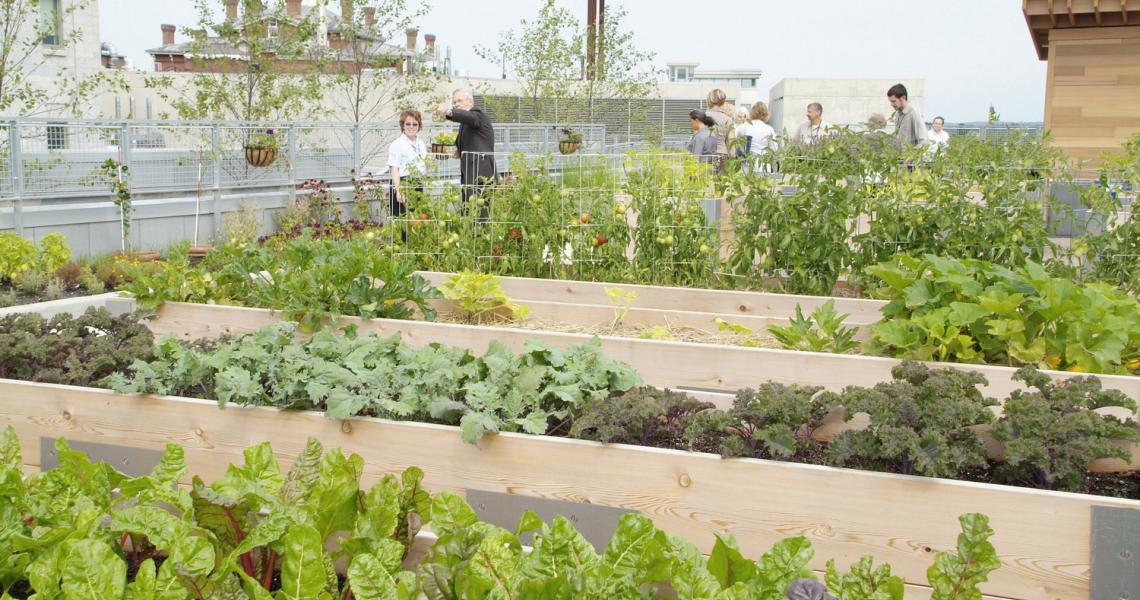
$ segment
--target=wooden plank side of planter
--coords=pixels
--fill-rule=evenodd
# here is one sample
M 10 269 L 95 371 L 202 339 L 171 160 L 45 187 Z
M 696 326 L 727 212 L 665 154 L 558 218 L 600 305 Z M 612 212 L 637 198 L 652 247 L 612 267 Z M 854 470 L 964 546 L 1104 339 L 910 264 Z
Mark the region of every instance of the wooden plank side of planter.
M 869 387 L 891 379 L 890 370 L 901 362 L 890 358 L 805 352 L 611 337 L 600 337 L 606 356 L 625 362 L 638 370 L 648 385 L 732 391 L 770 381 L 816 385 L 838 391 L 849 385 Z M 358 325 L 360 331 L 388 335 L 400 332 L 403 339 L 414 346 L 440 342 L 484 352 L 491 341 L 498 340 L 516 351 L 520 351 L 527 340 L 536 339 L 558 347 L 587 341 L 591 336 L 509 328 L 381 319 L 366 321 L 346 316 L 341 323 Z M 158 318 L 149 324 L 157 334 L 174 334 L 184 340 L 248 332 L 282 320 L 281 312 L 265 309 L 180 303 L 166 303 L 158 310 Z M 1024 389 L 1011 379 L 1016 369 L 998 366 L 931 363 L 938 366 L 980 372 L 990 381 L 984 392 L 1003 399 L 1015 389 Z M 1105 387 L 1122 391 L 1132 398 L 1140 400 L 1140 377 L 1099 375 Z M 1055 371 L 1044 371 L 1057 380 L 1069 379 L 1074 374 Z
M 750 315 L 729 315 L 718 313 L 630 307 L 621 319 L 624 325 L 679 327 L 686 327 L 716 334 L 718 330 L 717 318 L 750 328 L 756 334 L 767 335 L 769 325 L 783 326 L 788 324 L 789 319 L 785 317 Z M 585 328 L 596 328 L 601 331 L 610 326 L 618 314 L 613 305 L 582 304 L 529 300 L 511 299 L 528 308 L 530 312 L 521 325 L 528 327 L 554 323 L 579 325 Z M 432 307 L 445 314 L 460 314 L 457 303 L 446 300 L 432 300 Z M 850 320 L 844 323 L 850 327 L 859 327 L 858 339 L 870 338 L 869 326 L 874 322 L 859 322 Z
M 221 475 L 230 462 L 240 462 L 244 446 L 270 440 L 285 469 L 302 449 L 307 436 L 316 436 L 328 447 L 340 447 L 365 458 L 365 485 L 373 483 L 379 475 L 418 465 L 426 474 L 425 485 L 433 491 L 475 489 L 633 509 L 653 518 L 659 528 L 688 537 L 706 553 L 712 549 L 714 529 L 733 532 L 747 556 L 756 557 L 781 537 L 805 534 L 817 548 L 813 568 L 822 568 L 827 558 L 835 558 L 842 569 L 865 553 L 891 564 L 893 572 L 921 585 L 936 552 L 954 548 L 960 513 L 981 512 L 990 516 L 1002 567 L 982 589 L 993 596 L 1019 599 L 1088 598 L 1091 505 L 1140 508 L 1139 501 L 1124 500 L 748 459 L 725 460 L 710 455 L 512 434 L 489 436 L 477 447 L 463 443 L 456 427 L 365 419 L 336 422 L 312 413 L 236 407 L 219 410 L 213 402 L 121 395 L 102 390 L 0 380 L 0 426 L 13 425 L 22 442 L 25 463 L 37 462 L 41 435 L 159 450 L 168 442 L 183 444 L 190 472 L 211 480 Z
M 614 287 L 638 293 L 633 307 L 716 313 L 724 315 L 747 315 L 789 318 L 795 315 L 795 308 L 798 303 L 807 314 L 832 298 L 827 297 L 655 286 L 512 277 L 501 277 L 503 291 L 515 301 L 541 301 L 605 305 L 611 304 L 605 289 Z M 875 322 L 881 318 L 880 311 L 886 301 L 852 298 L 834 298 L 838 312 L 849 314 L 851 322 Z M 430 272 L 419 272 L 435 286 L 445 282 L 452 273 Z

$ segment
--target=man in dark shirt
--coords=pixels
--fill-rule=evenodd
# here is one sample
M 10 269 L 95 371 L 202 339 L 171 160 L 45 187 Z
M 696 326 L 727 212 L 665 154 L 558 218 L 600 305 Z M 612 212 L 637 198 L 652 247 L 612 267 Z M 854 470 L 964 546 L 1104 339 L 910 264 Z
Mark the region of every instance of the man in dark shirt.
M 453 92 L 451 106 L 441 103 L 436 109 L 436 115 L 460 124 L 456 144 L 460 155 L 460 170 L 461 198 L 464 205 L 471 196 L 482 196 L 486 186 L 494 182 L 496 178 L 496 169 L 494 157 L 494 132 L 491 120 L 482 110 L 475 108 L 471 93 L 463 89 L 458 89 Z M 481 218 L 485 219 L 487 214 L 486 205 L 480 210 Z

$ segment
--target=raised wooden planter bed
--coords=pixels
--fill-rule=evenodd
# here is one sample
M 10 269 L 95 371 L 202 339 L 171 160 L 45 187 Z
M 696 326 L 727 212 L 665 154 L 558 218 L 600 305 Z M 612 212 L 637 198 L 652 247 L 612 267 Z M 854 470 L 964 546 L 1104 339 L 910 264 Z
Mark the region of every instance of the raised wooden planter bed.
M 616 288 L 636 292 L 637 298 L 632 304 L 633 308 L 716 314 L 728 320 L 738 321 L 742 317 L 763 317 L 787 319 L 793 316 L 798 303 L 806 314 L 829 300 L 835 299 L 837 312 L 850 314 L 849 321 L 856 324 L 877 322 L 881 317 L 880 312 L 886 301 L 854 298 L 834 298 L 813 296 L 623 284 L 513 277 L 500 277 L 504 292 L 514 300 L 523 303 L 539 301 L 548 302 L 612 306 L 605 289 Z M 432 272 L 418 272 L 435 286 L 444 283 L 452 273 Z
M 294 458 L 310 435 L 364 457 L 366 485 L 381 475 L 415 465 L 422 468 L 431 491 L 487 491 L 637 510 L 653 518 L 659 528 L 688 537 L 705 552 L 711 551 L 714 530 L 733 532 L 747 555 L 756 557 L 780 537 L 803 534 L 815 544 L 817 570 L 832 556 L 843 566 L 868 553 L 911 582 L 923 583 L 934 553 L 954 547 L 958 514 L 975 511 L 989 515 L 996 533 L 993 540 L 1004 565 L 982 587 L 989 598 L 1044 599 L 1085 599 L 1090 593 L 1091 510 L 1094 505 L 1140 510 L 1140 501 L 1125 500 L 749 459 L 724 460 L 712 455 L 513 434 L 488 435 L 478 448 L 464 443 L 455 427 L 360 418 L 334 422 L 314 413 L 235 407 L 219 410 L 213 402 L 187 399 L 128 396 L 102 390 L 0 380 L 0 427 L 13 426 L 20 437 L 26 467 L 40 466 L 41 438 L 63 436 L 72 440 L 160 450 L 170 441 L 184 445 L 189 471 L 210 479 L 221 475 L 229 462 L 240 462 L 242 449 L 255 442 L 270 441 L 283 464 Z M 930 589 L 917 585 L 908 587 L 907 598 L 928 597 Z
M 732 391 L 770 381 L 816 385 L 838 392 L 848 385 L 871 386 L 891 379 L 890 370 L 901 362 L 891 358 L 846 355 L 610 337 L 602 336 L 601 341 L 607 356 L 628 363 L 640 372 L 647 384 L 662 387 Z M 519 352 L 527 340 L 536 339 L 560 347 L 587 341 L 592 336 L 510 328 L 382 319 L 364 320 L 345 316 L 341 323 L 357 325 L 360 331 L 388 335 L 399 333 L 412 346 L 440 342 L 483 352 L 492 340 L 497 340 Z M 172 334 L 186 340 L 250 332 L 283 319 L 281 312 L 265 309 L 166 302 L 159 310 L 157 318 L 149 324 L 157 334 Z M 1000 398 L 1023 386 L 1011 379 L 1016 369 L 1000 366 L 933 363 L 937 366 L 980 372 L 990 381 L 985 392 Z M 1140 377 L 1099 375 L 1106 388 L 1119 389 L 1134 399 L 1140 399 Z M 1045 371 L 1058 381 L 1070 378 L 1074 374 L 1058 371 Z

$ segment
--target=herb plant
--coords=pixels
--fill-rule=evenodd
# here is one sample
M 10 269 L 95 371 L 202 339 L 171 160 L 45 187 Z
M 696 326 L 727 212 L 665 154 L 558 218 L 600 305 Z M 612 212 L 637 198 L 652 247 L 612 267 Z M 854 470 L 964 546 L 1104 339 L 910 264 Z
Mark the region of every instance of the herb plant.
M 515 321 L 523 319 L 530 313 L 526 306 L 515 304 L 503 290 L 501 280 L 494 275 L 465 271 L 448 277 L 448 281 L 438 287 L 443 297 L 456 303 L 461 308 L 463 320 L 470 323 L 480 323 L 498 321 Z
M 844 314 L 840 315 L 835 309 L 835 302 L 833 298 L 814 310 L 810 317 L 805 317 L 799 304 L 796 307 L 796 315 L 787 326 L 770 325 L 767 330 L 788 349 L 822 352 L 844 353 L 856 347 L 854 337 L 857 332 L 855 328 L 843 327 L 843 323 L 849 315 Z

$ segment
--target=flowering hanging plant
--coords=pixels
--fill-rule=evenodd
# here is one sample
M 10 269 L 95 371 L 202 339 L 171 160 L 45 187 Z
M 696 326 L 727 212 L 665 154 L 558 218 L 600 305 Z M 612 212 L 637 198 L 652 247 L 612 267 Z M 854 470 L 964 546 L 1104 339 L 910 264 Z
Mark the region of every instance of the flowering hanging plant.
M 573 131 L 572 129 L 568 127 L 561 128 L 562 140 L 563 141 L 578 143 L 582 142 L 583 138 L 583 133 Z
M 275 129 L 269 128 L 262 131 L 251 133 L 247 145 L 248 147 L 277 149 L 278 145 L 274 130 Z

